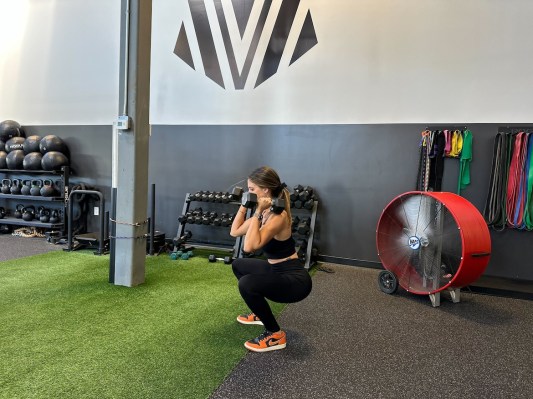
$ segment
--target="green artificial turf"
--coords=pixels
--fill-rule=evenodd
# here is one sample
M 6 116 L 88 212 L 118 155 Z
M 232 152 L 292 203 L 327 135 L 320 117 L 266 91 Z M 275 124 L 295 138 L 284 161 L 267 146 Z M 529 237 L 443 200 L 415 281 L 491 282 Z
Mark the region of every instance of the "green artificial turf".
M 248 310 L 238 292 L 236 281 L 229 266 L 219 262 L 209 264 L 205 258 L 195 257 L 188 260 L 173 261 L 164 255 L 146 258 L 146 283 L 133 288 L 115 286 L 107 282 L 109 258 L 96 256 L 86 252 L 57 252 L 0 263 L 0 398 L 207 398 L 220 384 L 246 352 L 243 342 L 262 333 L 261 326 L 242 326 L 235 321 L 236 315 Z M 274 313 L 279 314 L 285 305 L 273 304 Z

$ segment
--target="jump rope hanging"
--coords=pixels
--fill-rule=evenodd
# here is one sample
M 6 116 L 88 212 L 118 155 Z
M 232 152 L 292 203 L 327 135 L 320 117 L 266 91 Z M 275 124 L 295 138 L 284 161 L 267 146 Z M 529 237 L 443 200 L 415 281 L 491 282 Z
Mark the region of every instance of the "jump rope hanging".
M 502 230 L 507 227 L 529 231 L 533 230 L 533 202 L 532 198 L 533 178 L 533 135 L 533 129 L 519 129 L 518 133 L 511 131 L 498 133 L 495 138 L 493 154 L 492 169 L 488 193 L 484 211 L 484 215 L 488 225 L 497 230 Z
M 419 161 L 416 189 L 419 191 L 441 191 L 442 181 L 444 170 L 444 158 L 455 158 L 459 159 L 460 163 L 457 192 L 457 195 L 470 184 L 470 165 L 472 158 L 472 135 L 471 131 L 467 129 L 461 130 L 455 129 L 433 130 L 426 129 L 421 134 Z

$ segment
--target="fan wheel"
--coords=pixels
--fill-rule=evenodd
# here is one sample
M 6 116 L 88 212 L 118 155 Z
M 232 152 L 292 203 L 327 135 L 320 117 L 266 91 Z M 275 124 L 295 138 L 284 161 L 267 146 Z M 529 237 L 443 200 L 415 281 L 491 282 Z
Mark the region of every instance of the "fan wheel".
M 384 270 L 379 273 L 378 280 L 378 284 L 381 291 L 387 294 L 393 294 L 397 291 L 398 287 L 398 280 L 396 276 L 391 272 L 387 270 Z

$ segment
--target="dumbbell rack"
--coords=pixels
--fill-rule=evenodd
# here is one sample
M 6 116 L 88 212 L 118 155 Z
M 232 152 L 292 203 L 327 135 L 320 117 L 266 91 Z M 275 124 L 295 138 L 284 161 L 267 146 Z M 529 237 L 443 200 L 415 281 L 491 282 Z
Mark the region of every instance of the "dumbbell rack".
M 310 210 L 302 208 L 291 208 L 291 212 L 294 214 L 310 213 L 309 233 L 306 237 L 307 245 L 304 263 L 305 268 L 308 269 L 312 266 L 312 253 L 316 222 L 319 200 L 313 200 L 313 206 Z M 194 247 L 194 248 L 221 251 L 232 252 L 232 257 L 237 258 L 242 257 L 243 237 L 237 237 L 233 247 L 230 246 L 214 245 L 207 243 L 188 241 L 187 244 Z M 184 204 L 183 203 L 182 215 L 186 215 L 190 211 L 191 203 L 196 202 L 205 204 L 209 204 L 213 202 L 201 201 L 196 201 L 191 199 L 190 193 L 186 193 Z M 177 237 L 182 237 L 185 231 L 186 222 L 182 222 L 178 224 Z M 242 203 L 239 201 L 232 201 L 225 203 L 216 203 L 214 204 L 239 207 Z M 246 215 L 247 218 L 251 216 L 251 211 L 249 208 Z M 210 227 L 213 225 L 201 225 L 206 227 Z
M 299 214 L 302 212 L 309 212 L 311 213 L 310 217 L 309 232 L 306 238 L 307 239 L 307 243 L 305 259 L 305 268 L 308 269 L 313 265 L 311 264 L 312 258 L 312 253 L 315 228 L 317 213 L 319 201 L 314 199 L 312 209 L 308 210 L 303 208 L 291 208 L 291 211 L 294 215 Z
M 231 252 L 233 258 L 238 258 L 240 255 L 243 242 L 242 237 L 237 237 L 234 246 L 226 245 L 217 245 L 209 243 L 187 241 L 187 245 L 191 246 L 198 249 L 203 249 L 216 251 Z M 204 204 L 216 204 L 220 206 L 233 206 L 238 208 L 240 206 L 240 202 L 236 201 L 232 201 L 224 203 L 216 203 L 205 201 L 198 201 L 191 199 L 190 193 L 186 193 L 185 199 L 182 211 L 182 215 L 186 215 L 189 211 L 192 202 L 196 202 Z M 177 237 L 182 237 L 185 231 L 186 222 L 181 222 L 178 224 Z M 205 227 L 215 227 L 212 225 L 201 225 Z

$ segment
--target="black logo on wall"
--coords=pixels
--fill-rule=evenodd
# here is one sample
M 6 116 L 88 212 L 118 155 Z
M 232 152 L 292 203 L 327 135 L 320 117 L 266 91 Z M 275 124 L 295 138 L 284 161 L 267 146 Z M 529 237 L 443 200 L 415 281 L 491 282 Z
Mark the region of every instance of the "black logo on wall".
M 216 52 L 214 32 L 220 32 L 235 89 L 240 90 L 244 89 L 246 82 L 249 77 L 252 64 L 261 40 L 266 21 L 272 8 L 272 0 L 257 1 L 253 0 L 231 0 L 232 8 L 237 24 L 241 40 L 247 28 L 253 30 L 249 47 L 246 52 L 244 62 L 240 71 L 238 66 L 234 47 L 231 39 L 230 26 L 221 0 L 213 0 L 216 16 L 220 29 L 214 29 L 210 24 L 206 5 L 204 0 L 188 0 L 193 25 L 203 66 L 206 76 L 225 89 L 219 57 Z M 274 24 L 254 87 L 258 86 L 275 74 L 277 71 L 297 14 L 300 0 L 283 0 Z M 290 61 L 291 65 L 314 46 L 318 43 L 310 11 L 305 9 L 306 15 L 293 52 Z M 192 68 L 196 70 L 193 59 L 190 42 L 188 38 L 193 32 L 187 32 L 183 21 L 176 42 L 174 53 Z M 255 27 L 248 26 L 255 2 L 261 8 Z

